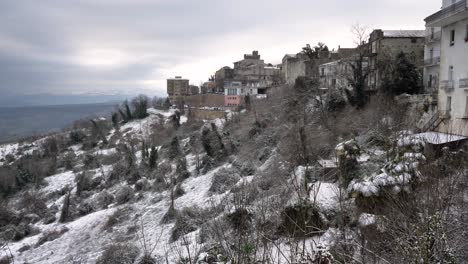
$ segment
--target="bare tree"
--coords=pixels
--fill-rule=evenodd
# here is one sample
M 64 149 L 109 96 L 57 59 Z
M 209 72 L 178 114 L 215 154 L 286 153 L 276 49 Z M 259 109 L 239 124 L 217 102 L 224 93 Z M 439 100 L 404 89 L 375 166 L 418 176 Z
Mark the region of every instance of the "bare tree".
M 351 76 L 347 78 L 349 82 L 353 88 L 353 91 L 345 90 L 347 94 L 349 102 L 353 105 L 358 108 L 363 108 L 366 104 L 368 100 L 368 97 L 365 91 L 367 84 L 367 79 L 371 72 L 371 67 L 369 67 L 369 63 L 368 59 L 369 53 L 368 33 L 367 28 L 362 26 L 358 24 L 352 26 L 351 32 L 354 36 L 354 42 L 356 46 L 356 50 L 355 54 L 351 57 L 347 59 L 347 64 L 351 67 L 352 71 Z

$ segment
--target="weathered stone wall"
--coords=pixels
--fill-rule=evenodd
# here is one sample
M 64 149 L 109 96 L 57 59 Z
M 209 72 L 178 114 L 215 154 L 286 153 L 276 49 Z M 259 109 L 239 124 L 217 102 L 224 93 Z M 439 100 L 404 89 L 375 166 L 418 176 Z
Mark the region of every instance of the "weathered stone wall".
M 190 107 L 224 107 L 225 105 L 224 94 L 200 94 L 202 95 L 197 95 L 187 96 L 184 98 L 185 104 L 189 106 Z
M 215 110 L 201 109 L 191 108 L 189 112 L 190 118 L 192 118 L 198 120 L 212 120 L 220 118 L 224 119 L 226 116 L 226 112 L 221 110 Z

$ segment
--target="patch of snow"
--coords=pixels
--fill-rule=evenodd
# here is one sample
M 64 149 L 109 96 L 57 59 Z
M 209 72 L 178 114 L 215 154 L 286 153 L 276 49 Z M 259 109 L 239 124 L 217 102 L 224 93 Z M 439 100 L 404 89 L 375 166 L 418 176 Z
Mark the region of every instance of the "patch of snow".
M 375 224 L 376 222 L 376 216 L 372 214 L 362 213 L 360 216 L 358 221 L 360 225 L 361 226 L 363 227 Z
M 321 209 L 326 210 L 331 210 L 337 207 L 340 199 L 340 189 L 338 185 L 334 183 L 317 182 L 312 185 L 310 196 L 310 200 L 318 205 Z
M 75 185 L 74 181 L 75 177 L 75 174 L 71 171 L 67 171 L 62 173 L 61 173 L 51 176 L 45 178 L 46 183 L 47 181 L 47 186 L 41 189 L 42 192 L 46 193 L 50 193 L 56 191 L 61 190 L 67 186 L 70 186 L 71 188 Z

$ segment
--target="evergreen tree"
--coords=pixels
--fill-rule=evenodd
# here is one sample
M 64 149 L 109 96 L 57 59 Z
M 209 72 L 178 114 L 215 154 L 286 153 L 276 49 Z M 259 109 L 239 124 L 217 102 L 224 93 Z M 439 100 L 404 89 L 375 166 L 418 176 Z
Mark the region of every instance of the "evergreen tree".
M 397 56 L 394 62 L 394 66 L 389 78 L 384 80 L 383 84 L 381 88 L 385 94 L 393 96 L 403 94 L 405 93 L 410 94 L 415 94 L 419 92 L 421 87 L 421 79 L 420 74 L 415 64 L 411 62 L 408 58 L 405 53 L 401 52 Z

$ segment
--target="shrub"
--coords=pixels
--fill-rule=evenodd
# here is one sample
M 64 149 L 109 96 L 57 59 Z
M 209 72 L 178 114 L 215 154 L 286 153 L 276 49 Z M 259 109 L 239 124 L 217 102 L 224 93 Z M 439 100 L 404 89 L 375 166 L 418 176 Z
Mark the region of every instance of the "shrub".
M 112 244 L 114 245 L 107 246 L 100 257 L 97 260 L 96 264 L 133 264 L 139 254 L 138 248 L 130 244 Z
M 0 167 L 0 176 L 1 174 L 0 181 L 0 195 L 4 197 L 8 195 L 14 191 L 17 187 L 16 176 L 17 171 L 16 171 L 10 167 Z
M 107 191 L 102 191 L 97 195 L 95 199 L 96 199 L 95 209 L 104 209 L 108 207 L 113 201 L 114 200 L 114 196 Z
M 96 156 L 96 155 L 93 154 L 87 153 L 84 158 L 83 160 L 84 168 L 88 170 L 95 169 L 99 167 L 100 165 L 98 160 Z
M 122 223 L 124 221 L 129 218 L 129 216 L 132 210 L 130 207 L 126 207 L 126 208 L 120 210 L 116 210 L 113 214 L 109 216 L 103 228 L 104 230 L 108 231 L 112 231 L 112 228 L 118 224 Z
M 236 171 L 223 168 L 214 174 L 212 181 L 211 186 L 209 190 L 210 192 L 219 193 L 219 194 L 224 193 L 229 190 L 240 180 L 240 176 Z
M 227 219 L 232 229 L 237 230 L 243 232 L 245 232 L 249 230 L 251 226 L 251 222 L 253 218 L 253 216 L 247 209 L 243 208 L 237 208 L 235 211 L 227 215 Z
M 18 224 L 19 220 L 14 211 L 12 211 L 10 207 L 8 207 L 7 203 L 3 202 L 1 202 L 0 205 L 0 228 L 12 223 L 14 224 Z
M 44 156 L 49 157 L 54 157 L 58 154 L 59 150 L 59 145 L 57 140 L 56 137 L 47 137 L 44 141 L 42 145 L 42 149 L 44 152 Z
M 62 227 L 62 228 L 46 232 L 41 236 L 35 245 L 36 248 L 47 242 L 52 241 L 60 237 L 69 230 L 67 227 Z
M 38 229 L 34 228 L 32 225 L 24 223 L 20 223 L 20 224 L 16 226 L 14 225 L 9 225 L 2 229 L 3 230 L 2 235 L 2 237 L 6 240 L 19 241 L 28 236 L 37 234 L 39 232 Z
M 132 100 L 133 112 L 133 117 L 137 119 L 142 119 L 147 117 L 148 116 L 147 109 L 149 105 L 149 98 L 143 95 L 140 95 Z
M 197 230 L 199 226 L 201 226 L 204 222 L 202 217 L 203 217 L 202 213 L 200 209 L 195 207 L 196 208 L 186 208 L 177 213 L 175 218 L 176 220 L 175 224 L 172 230 L 171 241 L 177 241 L 181 237 L 189 233 Z
M 73 170 L 74 165 L 76 157 L 75 153 L 73 151 L 69 151 L 63 158 L 63 165 L 66 170 Z
M 310 237 L 322 232 L 326 226 L 322 219 L 318 208 L 310 204 L 306 203 L 298 203 L 298 204 L 291 206 L 286 207 L 282 214 L 283 221 L 282 222 L 282 228 L 285 233 L 292 237 Z
M 39 216 L 40 217 L 44 217 L 47 213 L 48 209 L 44 199 L 36 192 L 25 192 L 23 194 L 18 202 L 18 207 L 23 209 L 25 210 L 27 214 L 35 214 Z
M 116 199 L 117 204 L 123 204 L 129 202 L 134 196 L 134 190 L 130 187 L 126 185 L 122 185 L 124 186 L 120 186 L 116 193 L 115 199 Z
M 135 183 L 135 190 L 138 191 L 145 191 L 149 189 L 150 187 L 150 185 L 147 179 L 145 178 L 143 178 L 139 180 Z
M 75 145 L 81 143 L 83 143 L 83 141 L 86 137 L 86 134 L 81 130 L 74 130 L 69 133 L 69 140 L 71 145 Z

